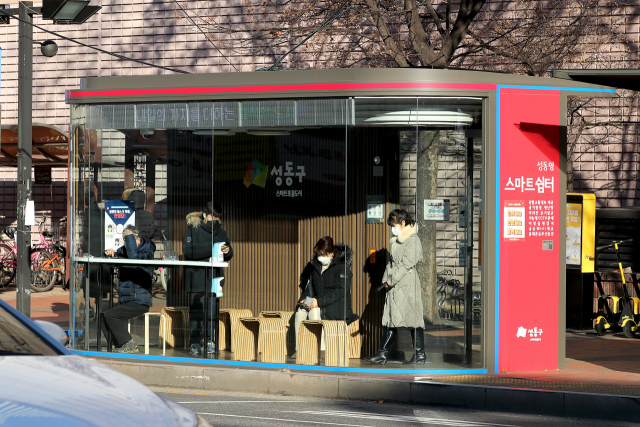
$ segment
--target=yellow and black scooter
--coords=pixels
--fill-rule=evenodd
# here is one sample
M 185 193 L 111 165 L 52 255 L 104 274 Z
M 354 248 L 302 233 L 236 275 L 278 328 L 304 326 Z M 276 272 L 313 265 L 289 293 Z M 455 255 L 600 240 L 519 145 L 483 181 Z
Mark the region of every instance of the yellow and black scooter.
M 598 300 L 598 312 L 596 320 L 595 328 L 598 335 L 602 336 L 615 325 L 622 329 L 625 336 L 632 339 L 640 324 L 640 298 L 628 296 L 625 277 L 619 254 L 619 246 L 623 244 L 632 242 L 633 238 L 621 241 L 614 241 L 612 244 L 595 248 L 599 251 L 613 247 L 615 249 L 616 259 L 621 277 L 622 283 L 623 293 L 622 297 L 607 295 L 603 293 Z M 613 303 L 609 306 L 609 300 Z

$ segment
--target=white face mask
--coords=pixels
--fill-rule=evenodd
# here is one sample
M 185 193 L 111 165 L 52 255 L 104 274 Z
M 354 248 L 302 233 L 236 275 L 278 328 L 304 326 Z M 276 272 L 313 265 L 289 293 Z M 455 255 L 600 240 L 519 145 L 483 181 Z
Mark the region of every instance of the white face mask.
M 331 257 L 319 256 L 317 258 L 319 262 L 323 265 L 328 265 L 331 261 Z
M 398 226 L 394 226 L 396 227 L 392 227 L 391 231 L 394 236 L 398 236 L 400 234 L 400 230 Z

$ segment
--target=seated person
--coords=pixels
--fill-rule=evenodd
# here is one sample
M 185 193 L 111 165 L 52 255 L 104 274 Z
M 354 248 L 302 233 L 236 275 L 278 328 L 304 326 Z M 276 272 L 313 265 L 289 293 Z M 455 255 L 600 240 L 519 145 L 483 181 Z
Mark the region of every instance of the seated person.
M 135 227 L 139 230 L 141 235 L 153 240 L 155 233 L 155 221 L 153 215 L 149 212 L 145 210 L 146 198 L 144 191 L 134 188 L 127 188 L 122 195 L 122 200 L 134 202 L 135 212 Z
M 118 287 L 119 304 L 108 310 L 104 314 L 104 321 L 101 326 L 106 338 L 110 332 L 114 340 L 115 353 L 133 353 L 138 352 L 138 348 L 128 331 L 128 320 L 148 312 L 152 304 L 152 285 L 153 267 L 120 267 Z M 141 235 L 138 229 L 130 225 L 123 231 L 124 246 L 117 250 L 109 249 L 104 252 L 106 256 L 132 259 L 153 260 L 154 256 L 155 244 L 149 239 Z
M 349 324 L 357 320 L 358 316 L 352 311 L 351 302 L 351 281 L 352 275 L 351 268 L 353 253 L 349 246 L 341 244 L 334 245 L 333 240 L 329 235 L 320 239 L 316 244 L 313 250 L 315 256 L 308 264 L 304 271 L 310 270 L 310 277 L 298 303 L 298 308 L 295 313 L 295 319 L 296 351 L 300 323 L 305 320 L 342 320 Z M 324 351 L 324 334 L 320 348 Z

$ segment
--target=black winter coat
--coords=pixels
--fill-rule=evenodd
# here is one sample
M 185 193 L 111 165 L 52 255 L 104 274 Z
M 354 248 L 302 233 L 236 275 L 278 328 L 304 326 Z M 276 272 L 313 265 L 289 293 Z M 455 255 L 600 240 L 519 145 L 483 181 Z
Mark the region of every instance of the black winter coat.
M 229 251 L 224 257 L 225 262 L 229 261 L 233 256 L 233 250 L 226 231 L 221 227 L 220 223 L 215 221 L 203 223 L 202 212 L 193 212 L 186 216 L 188 227 L 183 236 L 183 252 L 187 260 L 200 261 L 208 261 L 212 256 L 213 243 L 224 242 L 228 243 Z M 186 280 L 187 292 L 205 292 L 205 289 L 211 289 L 212 276 L 210 274 L 211 269 L 195 268 L 186 268 Z M 213 268 L 215 277 L 224 277 L 224 273 L 222 268 Z
M 345 320 L 348 325 L 360 318 L 352 310 L 351 284 L 352 274 L 351 269 L 353 254 L 348 245 L 334 245 L 334 257 L 328 268 L 322 274 L 322 265 L 315 257 L 308 263 L 307 267 L 311 272 L 309 281 L 300 299 L 305 299 L 308 295 L 316 299 L 321 312 L 321 319 L 326 320 Z
M 152 287 L 153 267 L 121 267 L 119 277 L 118 294 L 120 303 L 135 302 L 143 305 L 152 306 Z M 140 245 L 136 245 L 135 235 L 130 234 L 124 237 L 125 245 L 119 248 L 116 252 L 116 257 L 121 258 L 148 260 L 154 260 L 155 245 L 151 240 L 144 236 L 140 236 L 141 241 Z

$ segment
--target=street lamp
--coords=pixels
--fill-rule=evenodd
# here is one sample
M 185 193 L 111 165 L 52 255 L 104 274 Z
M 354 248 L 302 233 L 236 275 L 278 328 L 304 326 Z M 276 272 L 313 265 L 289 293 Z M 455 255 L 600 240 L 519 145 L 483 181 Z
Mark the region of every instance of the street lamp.
M 82 0 L 44 0 L 42 8 L 42 15 L 44 20 L 53 20 L 55 24 L 79 24 L 83 23 L 93 15 L 98 12 L 101 8 L 100 6 L 89 6 L 90 1 Z
M 54 41 L 50 40 L 47 40 L 39 44 L 41 44 L 41 52 L 44 56 L 48 57 L 52 57 L 56 55 L 58 51 L 58 46 Z
M 30 261 L 31 227 L 25 224 L 25 214 L 27 203 L 31 198 L 32 146 L 32 91 L 33 55 L 33 33 L 32 18 L 34 14 L 42 14 L 44 20 L 52 20 L 57 24 L 78 24 L 84 22 L 102 8 L 98 6 L 88 6 L 89 1 L 67 0 L 43 0 L 43 6 L 34 8 L 33 2 L 21 1 L 18 9 L 0 9 L 1 15 L 0 24 L 9 24 L 11 15 L 18 13 L 20 19 L 18 35 L 19 40 L 18 49 L 18 160 L 17 183 L 18 192 L 17 215 L 17 229 L 16 242 L 17 246 L 16 285 L 17 289 L 16 302 L 16 308 L 26 316 L 30 318 L 30 292 L 31 276 Z M 57 46 L 51 39 L 41 43 L 41 51 L 46 57 L 54 56 L 57 52 Z

